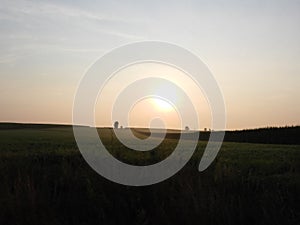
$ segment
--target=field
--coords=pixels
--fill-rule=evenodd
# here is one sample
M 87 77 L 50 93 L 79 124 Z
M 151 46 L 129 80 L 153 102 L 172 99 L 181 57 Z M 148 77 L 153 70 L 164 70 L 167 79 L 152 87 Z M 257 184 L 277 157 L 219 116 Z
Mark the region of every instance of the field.
M 71 127 L 43 125 L 29 126 L 1 125 L 0 130 L 0 224 L 7 224 L 11 225 L 24 224 L 128 224 L 132 225 L 139 224 L 220 224 L 224 225 L 241 224 L 300 224 L 300 145 L 283 145 L 224 142 L 219 154 L 214 162 L 206 171 L 199 173 L 197 169 L 201 156 L 206 145 L 206 141 L 200 141 L 193 157 L 183 169 L 171 178 L 158 184 L 144 187 L 132 187 L 116 184 L 100 176 L 89 167 L 82 157 L 76 145 Z M 131 150 L 124 148 L 117 140 L 110 129 L 102 129 L 99 135 L 113 156 L 125 162 L 138 165 L 145 165 L 157 162 L 167 157 L 172 151 L 177 142 L 174 138 L 165 140 L 158 148 L 153 151 L 136 154 Z

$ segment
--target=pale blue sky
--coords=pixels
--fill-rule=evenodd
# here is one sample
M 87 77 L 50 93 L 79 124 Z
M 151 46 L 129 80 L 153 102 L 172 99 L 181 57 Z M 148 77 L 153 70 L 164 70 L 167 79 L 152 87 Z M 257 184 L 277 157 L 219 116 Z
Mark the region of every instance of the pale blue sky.
M 0 121 L 67 123 L 71 123 L 73 97 L 78 83 L 89 65 L 106 52 L 118 46 L 135 41 L 146 40 L 159 40 L 174 43 L 186 48 L 197 54 L 212 71 L 224 94 L 227 108 L 229 129 L 254 127 L 272 125 L 300 124 L 300 106 L 299 102 L 300 92 L 300 1 L 275 0 L 264 1 L 135 1 L 10 1 L 1 0 L 0 9 L 0 104 L 1 108 Z

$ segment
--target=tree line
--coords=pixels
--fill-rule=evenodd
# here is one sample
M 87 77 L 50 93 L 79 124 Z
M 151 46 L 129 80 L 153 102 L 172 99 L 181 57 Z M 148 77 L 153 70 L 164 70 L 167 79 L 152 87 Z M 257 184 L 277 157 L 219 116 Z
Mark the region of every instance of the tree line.
M 297 145 L 300 144 L 300 126 L 286 126 L 284 127 L 269 127 L 254 129 L 250 129 L 231 131 L 226 131 L 224 139 L 225 142 L 244 142 L 253 143 L 276 144 L 293 144 Z M 209 136 L 211 132 L 207 131 L 208 132 L 200 132 L 199 140 L 208 140 Z

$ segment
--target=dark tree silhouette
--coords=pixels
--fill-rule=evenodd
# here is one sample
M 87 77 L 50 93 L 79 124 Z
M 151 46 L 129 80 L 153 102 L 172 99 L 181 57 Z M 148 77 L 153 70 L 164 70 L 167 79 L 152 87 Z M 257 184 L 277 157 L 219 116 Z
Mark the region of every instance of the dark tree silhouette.
M 119 123 L 120 122 L 116 121 L 114 123 L 114 128 L 117 129 L 118 129 L 119 125 Z
M 225 142 L 243 142 L 253 143 L 276 144 L 291 144 L 300 145 L 300 126 L 293 126 L 285 127 L 270 127 L 254 129 L 239 130 L 231 131 L 226 131 L 224 139 Z M 211 132 L 219 132 L 217 131 L 212 131 L 208 132 L 201 132 L 199 139 L 204 141 L 208 140 Z

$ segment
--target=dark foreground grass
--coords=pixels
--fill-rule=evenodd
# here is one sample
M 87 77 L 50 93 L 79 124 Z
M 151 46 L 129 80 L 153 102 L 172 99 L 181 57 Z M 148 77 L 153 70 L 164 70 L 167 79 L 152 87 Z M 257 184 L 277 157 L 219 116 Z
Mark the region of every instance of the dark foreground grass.
M 177 174 L 164 182 L 155 185 L 144 187 L 130 187 L 113 183 L 100 176 L 91 169 L 83 159 L 78 150 L 70 127 L 35 127 L 23 129 L 0 129 L 0 224 L 106 224 L 173 224 L 273 224 L 300 224 L 299 206 L 300 186 L 300 146 L 284 145 L 272 145 L 237 143 L 224 143 L 222 148 L 216 160 L 206 171 L 199 173 L 197 168 L 206 143 L 200 142 L 194 155 L 187 165 Z M 139 155 L 135 155 L 129 150 L 124 148 L 111 134 L 111 130 L 104 130 L 100 135 L 112 154 L 123 161 L 134 164 L 146 164 L 158 161 L 168 156 L 176 144 L 176 140 L 166 140 L 159 148 L 154 151 Z

